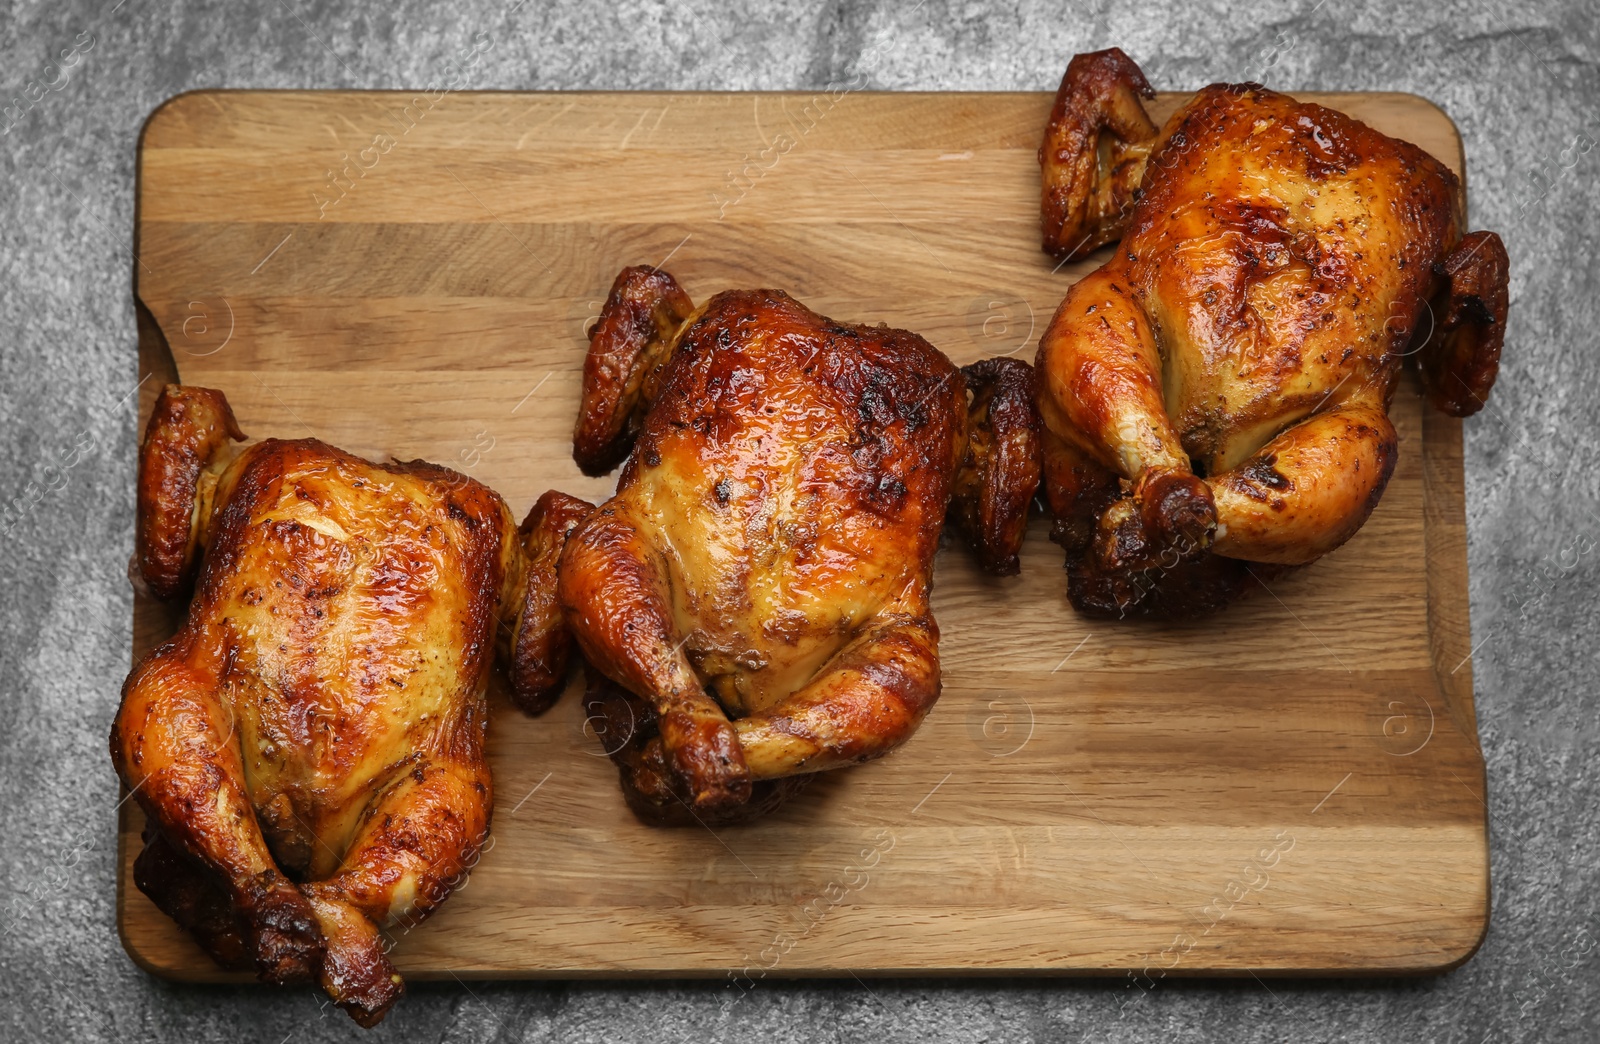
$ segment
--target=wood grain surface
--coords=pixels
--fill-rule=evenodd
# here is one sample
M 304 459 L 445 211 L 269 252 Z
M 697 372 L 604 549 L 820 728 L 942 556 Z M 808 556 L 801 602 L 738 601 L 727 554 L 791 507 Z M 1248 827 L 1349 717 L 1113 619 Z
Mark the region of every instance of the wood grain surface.
M 1206 621 L 1178 624 L 1088 622 L 1067 604 L 1061 553 L 1034 522 L 1018 579 L 982 578 L 959 547 L 940 552 L 933 603 L 943 634 L 944 695 L 916 736 L 888 759 L 823 778 L 776 816 L 743 828 L 658 830 L 635 822 L 577 705 L 578 680 L 546 718 L 526 720 L 496 691 L 490 743 L 496 790 L 492 843 L 465 887 L 423 926 L 393 929 L 398 967 L 411 978 L 672 975 L 722 976 L 731 1003 L 761 977 L 840 974 L 1132 973 L 1139 988 L 1167 974 L 1439 970 L 1470 957 L 1486 931 L 1489 893 L 1483 770 L 1472 704 L 1460 423 L 1424 411 L 1413 380 L 1394 403 L 1401 458 L 1380 507 L 1346 547 Z M 519 514 L 551 486 L 598 501 L 613 483 L 581 477 L 569 457 L 586 329 L 621 266 L 663 262 L 698 302 L 726 287 L 777 286 L 839 320 L 888 323 L 921 332 L 960 364 L 998 353 L 1030 357 L 1065 288 L 1101 259 L 1058 268 L 1038 249 L 1036 149 L 1050 101 L 1045 94 L 454 94 L 202 92 L 175 97 L 149 119 L 140 156 L 135 284 L 140 310 L 144 409 L 170 375 L 225 391 L 250 436 L 317 437 L 357 453 L 449 463 L 500 490 Z M 142 816 L 123 804 L 119 921 L 128 953 L 150 972 L 187 980 L 227 979 L 130 884 Z M 1460 172 L 1461 143 L 1443 111 L 1412 95 L 1308 95 L 1423 146 Z M 135 658 L 174 628 L 172 611 L 140 599 L 133 614 Z M 1183 99 L 1161 95 L 1158 121 Z

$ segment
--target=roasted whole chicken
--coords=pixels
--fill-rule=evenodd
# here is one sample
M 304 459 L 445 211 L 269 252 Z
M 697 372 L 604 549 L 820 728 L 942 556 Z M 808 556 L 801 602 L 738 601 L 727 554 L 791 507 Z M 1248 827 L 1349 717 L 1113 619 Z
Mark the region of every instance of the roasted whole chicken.
M 465 879 L 489 830 L 493 784 L 485 757 L 486 687 L 497 641 L 510 662 L 513 692 L 531 710 L 547 704 L 560 689 L 569 642 L 554 603 L 554 571 L 563 537 L 591 506 L 558 493 L 545 494 L 519 530 L 502 498 L 470 478 L 423 461 L 375 465 L 314 440 L 258 442 L 235 456 L 232 443 L 243 438 L 221 392 L 171 384 L 159 395 L 140 450 L 136 568 L 152 593 L 172 600 L 195 590 L 181 630 L 137 664 L 124 687 L 110 742 L 115 767 L 148 816 L 146 846 L 135 865 L 136 884 L 226 967 L 254 967 L 267 982 L 315 980 L 362 1025 L 375 1025 L 402 992 L 382 928 L 423 918 Z
M 1047 496 L 1056 519 L 1054 537 L 1068 549 L 1069 597 L 1079 609 L 1100 615 L 1185 615 L 1218 609 L 1249 584 L 1249 576 L 1312 562 L 1350 539 L 1373 511 L 1396 463 L 1396 432 L 1387 414 L 1403 359 L 1415 355 L 1428 400 L 1446 413 L 1465 417 L 1482 406 L 1496 375 L 1507 309 L 1508 259 L 1498 236 L 1487 231 L 1465 234 L 1457 178 L 1433 156 L 1336 112 L 1249 84 L 1207 86 L 1157 130 L 1140 102 L 1154 95 L 1136 64 L 1114 49 L 1073 58 L 1061 84 L 1041 147 L 1043 244 L 1048 253 L 1071 259 L 1116 241 L 1110 260 L 1070 289 L 1041 341 L 1037 361 Z
M 629 804 L 652 822 L 730 822 L 767 811 L 794 791 L 808 774 L 867 761 L 890 751 L 910 737 L 939 694 L 938 629 L 929 606 L 932 565 L 947 515 L 964 529 L 990 572 L 1015 572 L 1027 509 L 1040 477 L 1031 367 L 1017 360 L 990 360 L 961 372 L 927 341 L 905 330 L 835 323 L 776 290 L 724 291 L 697 310 L 671 275 L 639 266 L 620 274 L 590 335 L 574 454 L 584 472 L 598 475 L 626 458 L 615 495 L 573 530 L 559 563 L 558 596 L 591 669 L 589 711 L 620 771 Z

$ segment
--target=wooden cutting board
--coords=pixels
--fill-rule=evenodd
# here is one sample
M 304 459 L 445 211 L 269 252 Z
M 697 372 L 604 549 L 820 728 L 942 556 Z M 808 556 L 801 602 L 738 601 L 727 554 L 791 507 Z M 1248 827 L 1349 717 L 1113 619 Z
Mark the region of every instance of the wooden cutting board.
M 639 825 L 624 808 L 613 769 L 580 721 L 577 680 L 549 716 L 525 720 L 498 693 L 490 737 L 496 800 L 491 850 L 434 919 L 398 936 L 397 964 L 410 978 L 671 975 L 722 976 L 730 1003 L 761 977 L 834 974 L 1134 972 L 1139 987 L 1170 973 L 1437 971 L 1467 959 L 1486 933 L 1489 899 L 1484 780 L 1472 702 L 1460 424 L 1423 410 L 1413 381 L 1397 394 L 1400 464 L 1374 517 L 1346 547 L 1208 620 L 1182 624 L 1088 622 L 1067 605 L 1061 553 L 1034 523 L 1020 579 L 985 579 L 955 547 L 939 556 L 934 605 L 943 632 L 944 696 L 909 745 L 885 760 L 824 778 L 776 816 L 743 828 L 658 830 Z M 204 91 L 174 98 L 150 117 L 140 152 L 135 287 L 141 310 L 144 409 L 170 374 L 225 391 L 250 436 L 317 437 L 357 453 L 449 463 L 501 491 L 519 515 L 549 486 L 599 500 L 613 482 L 580 477 L 569 455 L 587 327 L 620 267 L 647 262 L 667 266 L 697 301 L 728 287 L 779 287 L 837 319 L 887 323 L 921 332 L 959 363 L 1003 353 L 1027 358 L 1066 287 L 1100 259 L 1058 269 L 1038 250 L 1036 148 L 1051 98 L 1045 94 L 269 93 Z M 130 884 L 142 815 L 123 804 L 119 922 L 129 954 L 152 973 L 189 980 L 226 978 Z M 1415 96 L 1310 95 L 1426 148 L 1460 172 L 1462 146 L 1445 113 Z M 141 600 L 133 613 L 136 658 L 173 629 L 171 613 Z M 1158 120 L 1183 99 L 1162 95 Z

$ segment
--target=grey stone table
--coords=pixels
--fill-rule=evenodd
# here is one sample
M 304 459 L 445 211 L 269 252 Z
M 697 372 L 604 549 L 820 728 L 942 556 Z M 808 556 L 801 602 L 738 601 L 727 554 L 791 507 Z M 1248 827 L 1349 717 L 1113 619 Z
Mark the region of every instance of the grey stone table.
M 28 111 L 0 123 L 0 244 L 0 523 L 7 533 L 0 568 L 0 1039 L 309 1041 L 363 1036 L 312 991 L 176 986 L 148 978 L 124 956 L 113 923 L 114 780 L 106 752 L 107 729 L 129 661 L 133 409 L 119 400 L 136 379 L 130 248 L 136 137 L 145 116 L 166 97 L 195 87 L 396 88 L 432 85 L 485 28 L 494 42 L 468 76 L 468 88 L 816 88 L 862 76 L 881 89 L 1052 89 L 1071 53 L 1120 44 L 1165 89 L 1256 77 L 1282 89 L 1403 89 L 1437 100 L 1456 120 L 1466 141 L 1475 226 L 1500 230 L 1513 260 L 1512 317 L 1494 402 L 1465 429 L 1478 719 L 1488 764 L 1494 915 L 1483 950 L 1457 972 L 1422 981 L 1166 983 L 1132 1006 L 1116 981 L 985 980 L 768 983 L 724 1017 L 715 983 L 420 984 L 369 1040 L 851 1040 L 1600 1041 L 1600 829 L 1596 829 L 1600 610 L 1600 178 L 1600 30 L 1591 0 L 1539 3 L 1484 0 L 1391 6 L 1341 0 L 1157 5 L 911 2 L 811 9 L 789 0 L 735 12 L 708 0 L 680 7 L 629 0 L 597 5 L 465 0 L 448 10 L 417 1 L 6 0 L 0 19 L 0 95 Z M 74 46 L 80 51 L 64 82 L 47 63 Z M 48 77 L 56 81 L 33 101 L 25 85 Z

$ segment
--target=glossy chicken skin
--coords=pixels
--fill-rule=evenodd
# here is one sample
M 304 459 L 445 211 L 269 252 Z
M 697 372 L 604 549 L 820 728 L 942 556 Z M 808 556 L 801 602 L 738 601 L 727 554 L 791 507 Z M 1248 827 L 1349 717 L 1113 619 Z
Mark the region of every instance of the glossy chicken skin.
M 375 1025 L 403 990 L 379 930 L 396 919 L 419 920 L 445 899 L 473 865 L 489 828 L 493 786 L 484 753 L 487 683 L 498 635 L 515 665 L 513 684 L 521 698 L 538 704 L 560 683 L 566 638 L 551 635 L 554 554 L 549 548 L 588 506 L 556 493 L 543 497 L 520 532 L 501 497 L 466 476 L 423 462 L 374 465 L 314 440 L 261 442 L 232 457 L 228 442 L 242 437 L 221 392 L 173 385 L 157 401 L 141 452 L 137 558 L 144 581 L 156 592 L 181 594 L 198 562 L 194 597 L 181 630 L 134 667 L 112 733 L 112 760 L 152 823 L 135 875 L 139 886 L 226 965 L 253 965 L 270 982 L 314 979 L 362 1025 Z
M 627 453 L 631 430 L 638 433 L 614 495 L 572 533 L 560 562 L 558 591 L 576 639 L 592 667 L 591 710 L 604 718 L 632 805 L 648 818 L 669 821 L 688 814 L 706 823 L 746 817 L 794 788 L 770 782 L 861 762 L 885 754 L 910 736 L 939 695 L 938 630 L 929 606 L 932 564 L 962 468 L 973 499 L 991 498 L 990 511 L 969 505 L 977 541 L 999 570 L 1013 569 L 1019 521 L 1038 481 L 1038 455 L 1028 402 L 1032 382 L 985 380 L 993 393 L 969 407 L 963 374 L 925 340 L 904 330 L 834 323 L 775 290 L 719 293 L 696 312 L 667 273 L 636 267 L 620 275 L 592 341 L 575 444 L 579 463 L 591 468 Z M 999 417 L 1000 436 L 969 440 L 969 430 L 989 426 Z
M 1494 380 L 1505 321 L 1508 262 L 1493 233 L 1462 235 L 1457 178 L 1430 154 L 1331 110 L 1247 84 L 1206 87 L 1156 132 L 1138 100 L 1151 92 L 1134 64 L 1116 50 L 1076 57 L 1068 68 L 1042 149 L 1044 247 L 1072 258 L 1121 235 L 1111 260 L 1071 288 L 1042 339 L 1038 356 L 1047 492 L 1069 560 L 1069 591 L 1078 608 L 1102 614 L 1185 614 L 1220 608 L 1247 583 L 1251 563 L 1274 568 L 1308 564 L 1350 539 L 1374 509 L 1395 465 L 1396 435 L 1387 413 L 1403 358 L 1415 354 L 1433 405 L 1460 416 L 1479 409 Z

